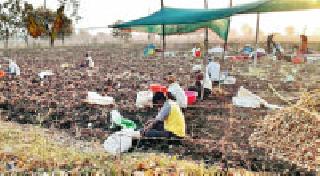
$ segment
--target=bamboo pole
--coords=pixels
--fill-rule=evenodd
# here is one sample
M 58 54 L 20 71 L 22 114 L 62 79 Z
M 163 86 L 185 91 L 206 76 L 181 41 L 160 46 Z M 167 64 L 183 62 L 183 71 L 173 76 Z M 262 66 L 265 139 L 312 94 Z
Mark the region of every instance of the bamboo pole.
M 228 37 L 230 29 L 231 19 L 231 17 L 229 17 L 229 23 L 227 29 L 227 36 L 224 42 L 224 49 L 222 58 L 224 61 L 225 54 L 227 50 L 228 42 Z M 233 4 L 232 0 L 230 0 L 229 5 L 230 9 L 233 5 Z
M 203 67 L 203 81 L 201 91 L 201 100 L 203 100 L 204 96 L 204 83 L 207 78 L 206 69 L 208 53 L 208 26 L 206 26 L 204 30 L 205 30 L 204 33 L 205 31 L 204 40 L 204 48 Z M 204 8 L 207 9 L 208 9 L 208 0 L 204 0 Z
M 255 48 L 254 63 L 254 67 L 256 67 L 257 63 L 257 52 L 259 39 L 259 35 L 260 21 L 260 15 L 261 14 L 257 13 L 257 17 L 256 28 L 256 33 Z
M 229 17 L 229 20 L 227 28 L 227 34 L 224 45 L 224 49 L 222 57 L 223 64 L 225 60 L 225 55 L 228 48 L 227 49 L 228 43 L 228 36 L 229 34 L 231 21 L 231 17 Z M 219 78 L 218 82 L 219 80 L 218 86 L 219 84 L 219 89 L 221 88 L 220 79 L 221 74 L 221 70 L 220 70 L 219 74 Z M 233 5 L 233 4 L 232 0 L 230 0 L 229 5 L 230 9 Z
M 9 57 L 9 30 L 7 26 L 5 30 L 5 36 L 4 47 L 5 51 L 4 49 L 4 55 L 7 57 Z
M 148 44 L 152 43 L 151 42 L 151 34 L 149 30 L 148 32 Z M 150 7 L 148 10 L 148 15 L 152 14 L 150 12 Z
M 162 60 L 163 64 L 162 65 L 166 62 L 164 62 L 165 60 L 165 54 L 164 54 L 166 49 L 165 30 L 165 26 L 166 25 L 162 24 Z M 161 9 L 165 8 L 164 7 L 164 0 L 161 0 Z M 166 75 L 163 75 L 163 79 L 164 77 Z M 163 74 L 165 74 L 164 72 Z

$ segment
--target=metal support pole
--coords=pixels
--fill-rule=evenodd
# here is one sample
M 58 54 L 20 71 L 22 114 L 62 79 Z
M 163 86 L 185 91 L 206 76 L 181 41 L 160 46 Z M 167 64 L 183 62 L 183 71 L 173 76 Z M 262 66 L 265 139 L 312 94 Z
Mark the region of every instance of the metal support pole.
M 204 33 L 205 31 L 204 40 L 204 52 L 203 57 L 204 55 L 203 60 L 203 75 L 204 73 L 203 77 L 201 93 L 201 100 L 203 100 L 204 96 L 204 85 L 205 81 L 209 78 L 207 78 L 207 74 L 206 72 L 207 72 L 206 68 L 208 56 L 208 27 L 207 25 L 205 29 Z M 204 0 L 204 8 L 207 9 L 208 9 L 208 0 Z
M 204 56 L 207 57 L 208 55 L 208 25 L 205 29 L 204 44 Z M 208 0 L 204 0 L 204 8 L 207 9 L 208 9 Z M 206 59 L 203 60 L 206 61 Z
M 4 47 L 5 51 L 4 49 L 4 55 L 7 57 L 9 57 L 9 31 L 8 26 L 5 30 L 5 36 Z
M 152 43 L 151 42 L 151 34 L 149 30 L 148 32 L 148 44 Z M 150 15 L 150 7 L 148 10 L 148 15 Z
M 162 25 L 162 58 L 164 62 L 164 53 L 166 49 L 166 45 L 165 30 L 165 25 Z
M 164 54 L 166 49 L 165 30 L 165 26 L 166 25 L 162 24 L 162 60 L 163 64 L 161 65 L 164 65 L 165 61 L 165 54 Z M 164 0 L 161 0 L 161 9 L 165 8 L 164 7 Z M 162 74 L 164 74 L 163 77 L 163 78 L 165 77 L 165 73 Z
M 227 29 L 227 34 L 224 45 L 224 49 L 222 57 L 222 61 L 224 64 L 225 59 L 225 55 L 227 50 L 228 50 L 228 37 L 230 29 L 231 19 L 231 17 L 229 17 L 229 19 Z M 219 81 L 218 86 L 219 84 L 219 89 L 221 88 L 220 79 L 221 74 L 221 70 L 220 69 L 219 76 Z M 229 6 L 230 8 L 234 5 L 233 4 L 232 0 L 230 0 Z M 227 70 L 228 72 L 228 69 Z
M 44 9 L 46 9 L 46 0 L 44 0 Z
M 257 61 L 257 53 L 259 38 L 259 31 L 260 19 L 260 15 L 261 14 L 257 13 L 257 18 L 256 29 L 256 33 L 255 48 L 254 63 L 254 67 L 256 67 Z
M 228 42 L 228 37 L 230 29 L 231 19 L 231 17 L 229 17 L 229 23 L 227 29 L 227 34 L 226 38 L 224 42 L 224 49 L 222 58 L 224 61 L 225 54 L 227 50 Z M 230 0 L 229 6 L 230 8 L 234 5 L 233 4 L 232 0 Z

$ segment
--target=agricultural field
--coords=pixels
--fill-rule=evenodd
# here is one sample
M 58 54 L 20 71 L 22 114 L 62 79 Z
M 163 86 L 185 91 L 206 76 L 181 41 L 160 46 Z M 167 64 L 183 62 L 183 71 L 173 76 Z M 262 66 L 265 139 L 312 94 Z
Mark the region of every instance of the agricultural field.
M 153 174 L 182 175 L 204 175 L 225 174 L 272 175 L 277 173 L 294 174 L 301 173 L 313 175 L 319 170 L 320 161 L 319 148 L 319 108 L 320 62 L 307 63 L 296 65 L 285 60 L 273 60 L 267 56 L 259 59 L 257 67 L 252 67 L 252 60 L 234 61 L 218 59 L 222 69 L 237 79 L 236 84 L 228 85 L 214 86 L 214 90 L 207 100 L 199 101 L 186 109 L 184 113 L 187 127 L 187 138 L 176 143 L 168 141 L 142 141 L 142 146 L 117 156 L 110 155 L 104 151 L 103 142 L 115 131 L 111 127 L 110 111 L 117 108 L 124 117 L 134 121 L 140 127 L 150 119 L 156 116 L 158 110 L 151 108 L 136 108 L 135 103 L 137 91 L 147 90 L 151 83 L 165 83 L 162 77 L 170 72 L 176 76 L 181 86 L 185 88 L 193 84 L 192 66 L 202 62 L 185 55 L 174 57 L 168 57 L 163 60 L 159 57 L 151 58 L 143 57 L 143 45 L 109 45 L 66 47 L 11 50 L 10 59 L 14 59 L 21 69 L 21 76 L 17 78 L 9 76 L 0 79 L 0 106 L 1 110 L 0 133 L 0 171 L 29 173 L 36 172 L 46 173 L 68 171 L 75 174 L 78 172 L 95 174 L 108 173 L 112 175 Z M 232 100 L 242 86 L 269 102 L 285 108 L 273 110 L 262 106 L 258 108 L 241 108 L 233 105 Z M 87 104 L 85 101 L 88 91 L 95 91 L 102 95 L 112 96 L 115 100 L 115 105 L 104 106 Z M 95 63 L 94 69 L 79 68 L 87 51 L 89 50 Z M 43 80 L 39 79 L 38 73 L 44 70 L 50 70 L 55 74 Z M 7 60 L 0 60 L 0 65 L 5 69 L 8 65 Z M 172 46 L 169 50 L 190 50 L 186 48 L 176 48 Z M 285 81 L 289 76 L 294 77 L 294 81 Z

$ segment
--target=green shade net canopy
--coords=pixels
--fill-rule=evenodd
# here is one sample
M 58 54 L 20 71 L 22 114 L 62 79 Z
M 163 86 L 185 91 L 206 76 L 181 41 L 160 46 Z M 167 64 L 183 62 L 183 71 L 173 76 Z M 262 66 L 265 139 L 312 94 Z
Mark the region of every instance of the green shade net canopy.
M 250 14 L 251 13 L 260 13 L 275 12 L 279 12 L 296 11 L 305 10 L 320 9 L 320 0 L 269 0 L 269 1 L 255 8 L 245 11 L 244 13 Z
M 203 28 L 207 27 L 216 33 L 221 39 L 226 40 L 228 35 L 228 30 L 227 30 L 229 23 L 230 19 L 222 19 L 220 20 L 211 21 L 193 24 L 188 24 L 170 25 L 166 25 L 165 28 L 165 35 L 179 35 L 181 34 L 194 32 L 202 28 Z M 161 35 L 163 34 L 162 30 L 161 25 L 148 25 L 150 26 L 131 27 L 132 32 L 133 31 L 151 33 L 155 33 Z
M 230 8 L 212 9 L 187 9 L 171 8 L 165 7 L 149 16 L 145 17 L 125 23 L 116 25 L 112 27 L 121 28 L 126 28 L 135 26 L 148 25 L 166 25 L 189 24 L 193 24 L 226 18 L 231 16 L 235 14 L 242 13 L 249 10 L 256 8 L 266 2 L 268 0 L 260 0 L 260 1 L 253 3 L 243 5 L 235 6 Z
M 224 40 L 227 40 L 228 34 L 229 21 L 228 17 L 230 17 L 239 14 L 264 13 L 271 12 L 296 11 L 301 10 L 316 9 L 320 9 L 320 0 L 258 0 L 258 1 L 251 3 L 236 6 L 228 8 L 212 9 L 188 9 L 170 8 L 166 7 L 148 16 L 135 20 L 124 23 L 110 26 L 114 28 L 121 28 L 125 29 L 130 28 L 134 31 L 162 34 L 161 25 L 165 25 L 165 35 L 174 35 L 184 33 L 193 32 L 201 28 L 207 27 L 219 35 L 218 36 Z
M 224 19 L 238 13 L 254 8 L 259 7 L 257 6 L 264 3 L 268 0 L 260 0 L 260 1 L 253 3 L 237 6 L 229 8 L 219 9 L 190 9 L 168 8 L 163 8 L 149 16 L 145 17 L 125 23 L 112 26 L 112 27 L 117 28 L 131 28 L 131 30 L 135 31 L 153 33 L 162 34 L 161 25 L 166 25 L 164 31 L 166 35 L 175 35 L 183 33 L 188 33 L 197 31 L 199 29 L 207 27 L 216 33 L 221 38 L 224 40 L 227 40 L 228 34 L 229 19 Z

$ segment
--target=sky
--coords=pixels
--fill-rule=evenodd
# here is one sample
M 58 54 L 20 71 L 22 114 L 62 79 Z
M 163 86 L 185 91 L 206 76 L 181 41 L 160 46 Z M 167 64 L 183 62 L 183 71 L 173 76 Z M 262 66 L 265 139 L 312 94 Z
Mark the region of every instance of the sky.
M 80 0 L 80 7 L 79 14 L 84 18 L 75 25 L 76 28 L 99 27 L 104 27 L 109 25 L 120 19 L 124 21 L 128 21 L 142 17 L 159 10 L 160 6 L 160 0 Z M 311 11 L 287 12 L 263 14 L 260 17 L 260 30 L 266 33 L 278 32 L 284 34 L 286 26 L 294 26 L 297 35 L 305 33 L 305 34 L 310 35 L 316 34 L 320 35 L 320 22 L 315 18 L 320 16 L 320 10 L 309 10 Z M 241 34 L 241 27 L 245 24 L 249 24 L 254 30 L 256 23 L 256 15 L 240 15 L 238 16 L 232 17 L 231 30 L 235 30 Z M 164 0 L 165 6 L 184 8 L 203 8 L 203 0 Z M 228 7 L 229 4 L 229 0 L 208 0 L 209 8 L 219 8 Z M 47 8 L 56 9 L 58 6 L 58 0 L 47 0 Z M 38 6 L 43 5 L 43 0 L 27 0 L 28 2 Z M 233 0 L 234 5 L 246 3 L 254 1 L 255 0 Z M 100 29 L 92 33 L 94 33 L 109 30 L 107 29 Z

